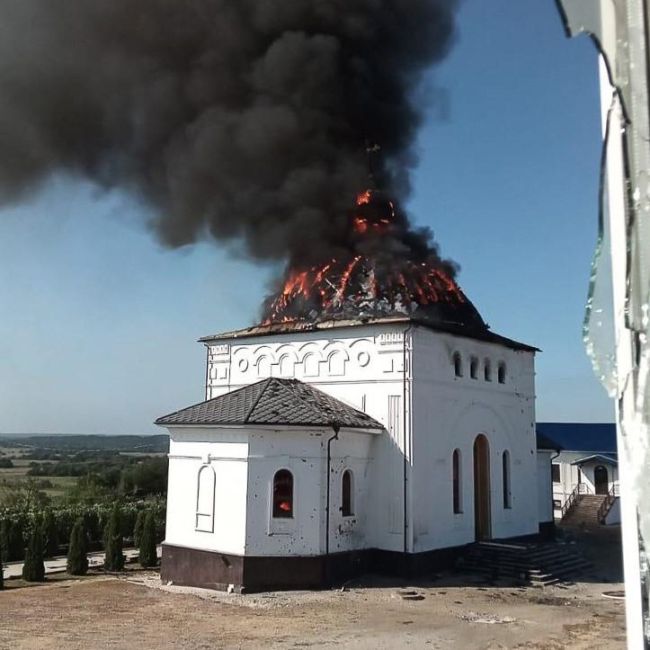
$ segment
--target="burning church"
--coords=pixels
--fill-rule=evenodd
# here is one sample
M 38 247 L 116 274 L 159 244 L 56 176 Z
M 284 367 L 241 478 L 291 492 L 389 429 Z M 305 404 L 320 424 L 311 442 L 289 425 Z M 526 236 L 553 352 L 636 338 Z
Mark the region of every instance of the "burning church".
M 290 267 L 279 293 L 268 300 L 260 326 L 201 338 L 207 349 L 206 401 L 162 417 L 157 422 L 171 432 L 167 528 L 163 549 L 162 578 L 180 584 L 253 590 L 282 587 L 314 587 L 368 569 L 391 572 L 446 565 L 463 546 L 475 541 L 535 535 L 552 523 L 548 460 L 537 455 L 535 432 L 534 348 L 493 333 L 453 278 L 452 270 L 431 253 L 423 256 L 416 250 L 404 255 L 408 232 L 400 224 L 395 206 L 379 192 L 362 193 L 350 217 L 352 252 L 308 267 Z M 393 257 L 380 244 L 386 237 L 402 243 L 401 254 Z
M 275 586 L 317 585 L 365 567 L 392 570 L 445 562 L 458 548 L 475 540 L 532 535 L 552 519 L 550 491 L 537 462 L 534 428 L 534 348 L 494 334 L 458 284 L 455 264 L 441 257 L 429 231 L 413 226 L 402 207 L 408 199 L 418 128 L 424 118 L 424 96 L 436 103 L 435 85 L 420 93 L 424 73 L 445 56 L 454 40 L 456 0 L 159 0 L 94 2 L 23 0 L 0 5 L 0 142 L 0 205 L 22 199 L 54 175 L 81 177 L 102 188 L 119 190 L 132 197 L 161 243 L 178 248 L 205 238 L 233 243 L 253 260 L 287 262 L 285 274 L 267 301 L 257 327 L 203 338 L 207 353 L 205 401 L 158 419 L 171 437 L 167 523 L 161 575 L 177 583 L 257 589 Z M 381 158 L 372 160 L 370 190 L 364 144 L 372 152 L 381 144 Z

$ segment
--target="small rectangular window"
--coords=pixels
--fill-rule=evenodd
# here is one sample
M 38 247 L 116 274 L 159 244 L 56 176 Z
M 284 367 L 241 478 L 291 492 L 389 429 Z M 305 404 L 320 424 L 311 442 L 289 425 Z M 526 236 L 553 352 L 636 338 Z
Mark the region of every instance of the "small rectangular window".
M 353 504 L 353 478 L 351 470 L 346 470 L 343 475 L 342 480 L 342 499 L 341 512 L 344 517 L 349 517 L 354 515 Z
M 560 473 L 560 465 L 558 464 L 552 464 L 552 479 L 553 483 L 559 483 L 561 482 Z
M 563 507 L 562 506 L 561 500 L 553 500 L 553 506 L 554 510 L 559 510 Z
M 463 511 L 462 506 L 462 500 L 461 469 L 461 463 L 460 450 L 456 449 L 453 453 L 452 460 L 452 475 L 453 503 L 453 510 L 454 514 L 462 514 Z

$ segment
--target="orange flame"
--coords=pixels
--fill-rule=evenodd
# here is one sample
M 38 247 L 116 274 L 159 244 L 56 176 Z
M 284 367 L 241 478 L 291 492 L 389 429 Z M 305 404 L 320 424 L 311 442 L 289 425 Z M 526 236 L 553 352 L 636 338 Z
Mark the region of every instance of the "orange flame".
M 368 189 L 357 196 L 357 205 L 360 206 L 369 204 L 371 200 L 372 196 L 372 192 Z
M 339 312 L 344 307 L 355 309 L 378 301 L 389 308 L 396 305 L 402 311 L 439 302 L 459 304 L 466 302 L 464 295 L 454 280 L 439 267 L 426 261 L 417 263 L 407 260 L 396 260 L 394 269 L 377 269 L 371 260 L 359 254 L 352 258 L 341 260 L 332 259 L 321 265 L 308 268 L 290 270 L 280 293 L 270 304 L 265 323 L 291 322 L 310 318 L 316 311 L 320 315 Z M 393 202 L 387 201 L 391 213 L 375 222 L 363 215 L 354 215 L 351 226 L 354 231 L 361 236 L 370 233 L 385 234 L 397 216 Z M 371 189 L 357 195 L 357 207 L 369 205 L 374 197 Z

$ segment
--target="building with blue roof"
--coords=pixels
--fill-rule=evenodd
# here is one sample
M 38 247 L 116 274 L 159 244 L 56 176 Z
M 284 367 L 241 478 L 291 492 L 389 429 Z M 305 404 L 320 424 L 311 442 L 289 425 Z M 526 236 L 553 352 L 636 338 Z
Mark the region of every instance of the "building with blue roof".
M 605 498 L 610 496 L 614 506 L 609 512 L 606 523 L 620 523 L 618 504 L 612 499 L 618 495 L 618 470 L 616 425 L 612 423 L 561 423 L 548 422 L 536 424 L 538 447 L 546 449 L 553 449 L 557 452 L 552 458 L 553 499 L 555 516 L 559 519 L 566 515 L 567 505 L 571 503 L 575 494 Z

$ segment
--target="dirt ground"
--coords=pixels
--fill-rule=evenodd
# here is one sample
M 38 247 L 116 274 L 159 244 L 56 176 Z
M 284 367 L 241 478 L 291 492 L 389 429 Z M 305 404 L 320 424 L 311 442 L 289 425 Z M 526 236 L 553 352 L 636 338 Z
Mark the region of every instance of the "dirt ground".
M 162 585 L 156 573 L 135 573 L 117 577 L 97 577 L 79 581 L 61 581 L 29 588 L 12 588 L 0 593 L 0 648 L 25 649 L 125 648 L 142 650 L 164 648 L 339 648 L 372 649 L 417 648 L 499 649 L 503 648 L 560 649 L 624 648 L 624 601 L 604 598 L 601 593 L 622 588 L 620 584 L 589 582 L 542 589 L 486 586 L 468 576 L 441 576 L 424 585 L 405 585 L 377 579 L 336 591 L 276 593 L 244 596 Z

